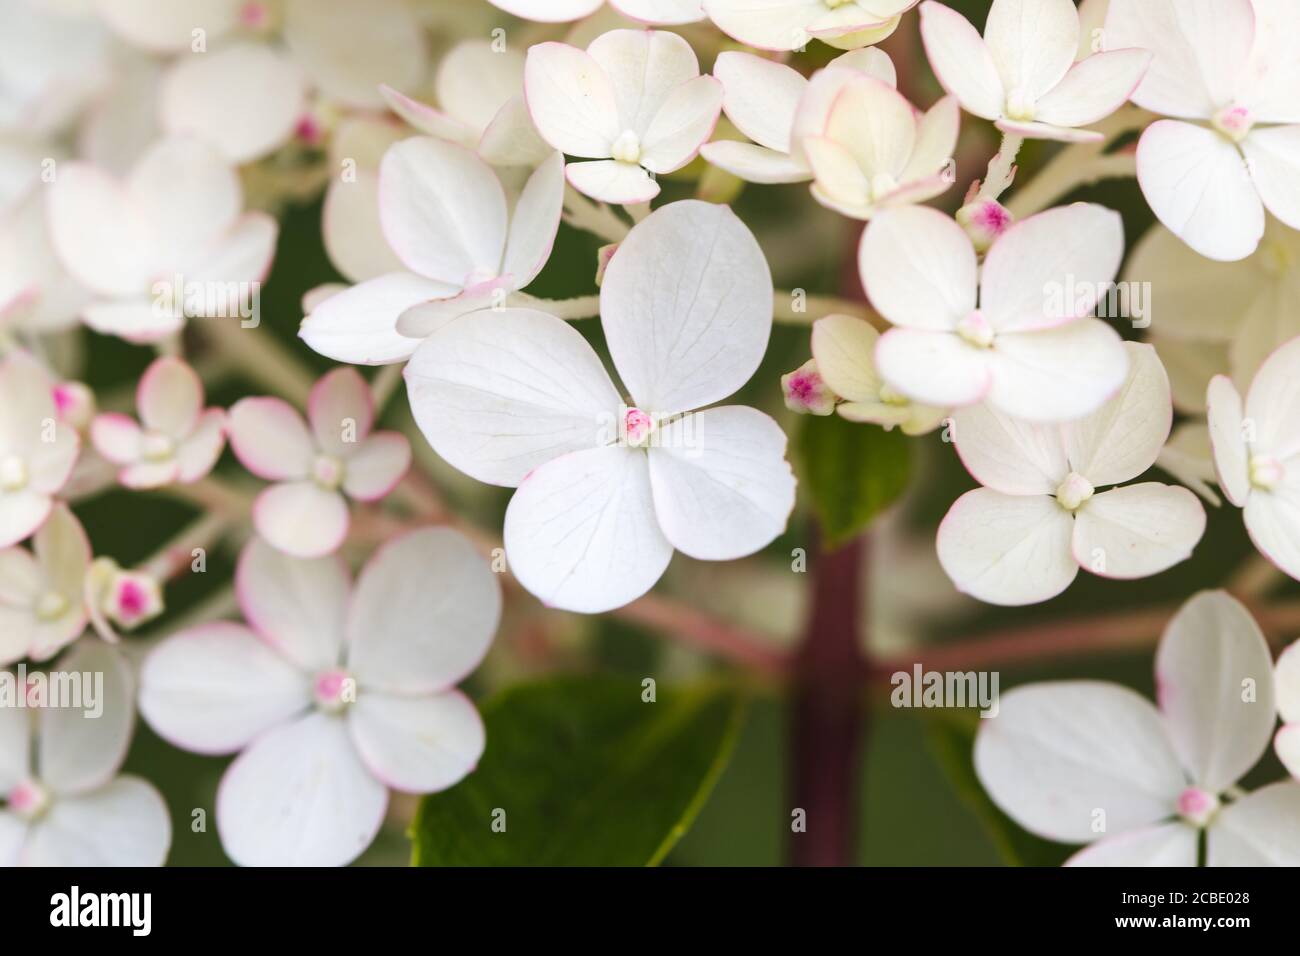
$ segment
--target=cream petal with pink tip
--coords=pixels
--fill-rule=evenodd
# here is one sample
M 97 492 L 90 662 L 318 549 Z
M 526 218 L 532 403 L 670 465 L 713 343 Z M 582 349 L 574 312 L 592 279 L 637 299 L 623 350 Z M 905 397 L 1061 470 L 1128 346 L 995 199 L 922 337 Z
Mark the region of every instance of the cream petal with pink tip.
M 743 405 L 708 409 L 682 417 L 658 430 L 656 444 L 649 451 L 650 480 L 657 523 L 674 548 L 691 557 L 706 560 L 731 560 L 749 555 L 769 545 L 785 528 L 795 502 L 795 478 L 785 458 L 786 437 L 776 422 L 763 413 Z
M 1095 810 L 1105 809 L 1106 833 L 1118 835 L 1154 824 L 1169 817 L 1178 797 L 1186 786 L 1183 769 L 1168 741 L 1159 713 L 1149 702 L 1127 688 L 1098 682 L 1070 681 L 1022 686 L 1002 695 L 998 716 L 982 721 L 973 752 L 976 774 L 994 802 L 1029 831 L 1051 840 L 1088 844 L 1104 834 L 1096 829 Z
M 456 468 L 481 481 L 508 486 L 518 485 L 531 470 L 569 451 L 596 446 L 603 426 L 611 441 L 620 399 L 591 345 L 572 326 L 546 313 L 523 309 L 510 309 L 457 319 L 428 340 L 414 355 L 404 372 L 413 416 L 434 450 Z
M 182 360 L 172 357 L 162 357 L 153 362 L 141 378 L 137 391 L 137 406 L 144 426 L 174 438 L 185 436 L 193 429 L 203 406 L 203 386 L 197 374 Z
M 1300 814 L 1300 783 L 1284 782 L 1267 785 L 1235 801 L 1221 810 L 1208 834 L 1206 862 L 1208 866 L 1300 866 L 1300 828 L 1295 827 L 1295 821 Z
M 512 571 L 528 590 L 550 606 L 583 613 L 598 613 L 619 607 L 645 594 L 664 573 L 674 549 L 657 523 L 646 457 L 636 449 L 613 445 L 572 452 L 541 465 L 524 480 L 507 508 L 503 538 Z
M 184 630 L 176 638 L 162 642 L 146 657 L 140 672 L 139 704 L 142 716 L 161 737 L 187 750 L 210 755 L 235 753 L 274 727 L 307 710 L 311 703 L 309 677 L 249 630 L 233 623 L 218 622 Z
M 370 390 L 366 382 L 353 367 L 341 367 L 331 371 L 317 381 L 311 390 L 308 402 L 308 418 L 317 447 L 328 454 L 343 457 L 348 455 L 369 435 L 373 425 L 374 408 Z
M 1196 786 L 1214 793 L 1222 792 L 1242 778 L 1266 751 L 1275 723 L 1271 654 L 1261 631 L 1248 611 L 1236 599 L 1221 591 L 1204 591 L 1187 601 L 1167 626 L 1155 657 L 1159 703 L 1172 744 Z M 1246 686 L 1254 687 L 1254 695 L 1245 695 Z
M 670 93 L 645 128 L 641 153 L 641 163 L 647 169 L 657 174 L 673 172 L 690 162 L 713 131 L 720 112 L 723 95 L 721 84 L 713 77 L 698 76 L 678 86 Z
M 937 553 L 942 566 L 959 590 L 987 603 L 1017 606 L 1042 602 L 1064 591 L 1075 578 L 1080 567 L 1069 551 L 1074 522 L 1053 498 L 1046 496 L 1013 496 L 983 488 L 968 492 L 953 504 L 938 530 Z
M 1064 865 L 1071 867 L 1133 867 L 1137 866 L 1182 867 L 1197 866 L 1199 831 L 1185 823 L 1177 822 L 1139 828 L 1101 839 L 1071 856 Z
M 408 697 L 363 691 L 348 713 L 348 728 L 362 760 L 373 774 L 391 788 L 408 793 L 427 793 L 441 791 L 456 784 L 474 770 L 484 750 L 486 740 L 483 724 L 473 704 L 459 691 L 421 697 Z
M 766 260 L 751 232 L 728 207 L 690 200 L 661 207 L 632 229 L 608 265 L 601 288 L 601 319 L 611 356 L 622 381 L 640 407 L 659 415 L 695 409 L 732 395 L 755 373 L 766 348 L 772 323 L 772 280 Z
M 265 157 L 289 141 L 305 109 L 305 80 L 294 60 L 269 46 L 248 41 L 209 52 L 184 54 L 168 70 L 160 82 L 159 113 L 162 128 L 171 135 L 194 135 L 216 146 L 230 162 L 241 164 Z
M 91 430 L 91 438 L 96 451 L 109 462 L 119 465 L 129 465 L 139 460 L 142 455 L 143 432 L 139 424 L 128 415 L 110 412 L 97 415 L 93 420 Z
M 349 497 L 362 502 L 374 501 L 386 496 L 404 476 L 410 466 L 411 450 L 409 442 L 403 434 L 385 431 L 374 433 L 356 446 L 345 462 L 342 488 Z
M 217 795 L 217 820 L 222 846 L 233 861 L 242 866 L 340 866 L 352 862 L 372 842 L 382 824 L 388 801 L 387 789 L 368 771 L 351 739 L 346 722 L 319 712 L 264 733 L 234 761 L 226 772 Z
M 490 645 L 500 619 L 502 598 L 499 581 L 465 536 L 446 528 L 427 528 L 402 535 L 383 546 L 361 571 L 346 615 L 346 664 L 363 688 L 404 695 L 440 692 L 453 686 L 477 667 Z
M 244 467 L 259 477 L 269 480 L 295 479 L 306 476 L 312 466 L 316 449 L 312 436 L 298 412 L 282 399 L 267 397 L 253 397 L 240 400 L 228 410 L 228 432 L 232 450 Z
M 1071 548 L 1075 560 L 1084 568 L 1105 577 L 1124 579 L 1140 578 L 1161 572 L 1190 557 L 1193 549 L 1204 533 L 1206 521 L 1204 509 L 1195 495 L 1185 488 L 1147 482 L 1113 489 L 1090 497 L 1076 512 Z
M 288 482 L 271 486 L 260 493 L 254 504 L 253 519 L 257 532 L 276 548 L 296 557 L 309 558 L 330 554 L 338 548 L 346 537 L 350 521 L 347 503 L 339 492 L 322 487 L 312 480 Z
M 152 784 L 133 776 L 119 776 L 97 789 L 70 797 L 56 798 L 44 817 L 30 828 L 22 855 L 24 865 L 55 867 L 162 866 L 171 843 L 171 826 L 166 804 Z
M 351 589 L 346 565 L 335 556 L 305 560 L 288 556 L 254 537 L 240 554 L 235 580 L 240 606 L 246 621 L 262 640 L 302 671 L 309 673 L 336 666 L 340 663 L 345 642 L 344 625 Z
M 1232 143 L 1212 129 L 1174 120 L 1160 120 L 1148 127 L 1137 147 L 1137 177 L 1145 198 L 1162 223 L 1200 254 L 1214 260 L 1229 261 L 1243 259 L 1255 250 L 1264 231 L 1265 217 L 1260 195 L 1246 163 Z
M 390 364 L 407 360 L 419 345 L 421 340 L 398 334 L 396 327 L 402 313 L 418 304 L 455 295 L 460 286 L 451 283 L 437 282 L 406 272 L 393 272 L 343 290 L 316 305 L 304 319 L 298 334 L 315 352 L 338 361 L 369 365 Z
M 178 442 L 175 451 L 178 468 L 177 479 L 183 483 L 193 482 L 209 473 L 219 458 L 225 443 L 226 415 L 222 409 L 210 408 L 201 414 L 190 433 Z

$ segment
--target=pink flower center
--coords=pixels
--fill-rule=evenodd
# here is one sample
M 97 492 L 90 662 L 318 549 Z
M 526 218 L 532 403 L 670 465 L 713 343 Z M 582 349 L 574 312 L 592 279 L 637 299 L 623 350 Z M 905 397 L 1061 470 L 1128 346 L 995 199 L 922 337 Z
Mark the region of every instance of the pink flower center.
M 1195 787 L 1191 787 L 1184 790 L 1177 799 L 1177 812 L 1184 820 L 1198 827 L 1204 827 L 1216 813 L 1220 806 L 1220 801 L 1215 795 Z
M 265 27 L 269 21 L 269 11 L 266 4 L 254 0 L 243 5 L 240 11 L 239 17 L 241 24 L 248 29 L 259 30 Z
M 313 694 L 317 707 L 328 713 L 338 713 L 355 700 L 355 682 L 347 672 L 341 669 L 333 668 L 322 672 L 316 676 L 313 685 Z
M 296 125 L 295 134 L 298 139 L 307 144 L 313 146 L 320 145 L 324 138 L 324 128 L 317 116 L 311 113 L 304 113 L 299 119 Z
M 1237 105 L 1229 105 L 1215 114 L 1211 121 L 1215 129 L 1233 142 L 1241 142 L 1252 129 L 1254 122 L 1254 117 L 1250 110 L 1245 107 Z
M 788 385 L 791 397 L 806 405 L 811 403 L 816 397 L 822 381 L 817 373 L 796 373 L 790 379 Z
M 959 321 L 956 330 L 959 336 L 969 344 L 979 348 L 987 348 L 992 345 L 994 338 L 994 333 L 990 324 L 979 309 L 975 309 Z
M 51 800 L 50 794 L 44 787 L 34 780 L 26 780 L 19 783 L 7 796 L 8 809 L 24 820 L 31 821 L 42 815 L 49 807 Z
M 654 423 L 652 417 L 641 409 L 633 407 L 626 410 L 624 418 L 624 433 L 628 444 L 634 446 L 641 446 L 645 444 L 654 428 Z
M 133 618 L 145 613 L 149 606 L 150 599 L 145 589 L 137 581 L 127 580 L 121 583 L 117 591 L 116 600 L 119 614 L 125 618 Z

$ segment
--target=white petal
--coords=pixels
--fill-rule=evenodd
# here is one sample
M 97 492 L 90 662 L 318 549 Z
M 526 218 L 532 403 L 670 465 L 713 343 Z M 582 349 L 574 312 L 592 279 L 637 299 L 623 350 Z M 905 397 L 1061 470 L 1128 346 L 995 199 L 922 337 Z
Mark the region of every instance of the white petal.
M 704 18 L 701 0 L 611 0 L 611 5 L 626 17 L 646 23 L 665 25 L 675 25 L 695 22 Z
M 383 498 L 397 485 L 409 468 L 411 457 L 410 442 L 399 432 L 383 431 L 371 434 L 347 457 L 342 488 L 348 496 L 358 501 L 373 501 Z
M 1274 738 L 1274 749 L 1277 757 L 1287 771 L 1293 778 L 1300 779 L 1300 722 L 1291 722 L 1279 728 Z
M 1254 15 L 1249 0 L 1111 0 L 1103 35 L 1107 49 L 1142 48 L 1154 53 L 1152 64 L 1132 97 L 1134 104 L 1172 117 L 1207 118 L 1232 99 L 1251 50 L 1254 33 Z
M 911 154 L 898 177 L 904 185 L 915 180 L 943 174 L 954 152 L 959 132 L 960 120 L 960 108 L 956 98 L 950 95 L 938 100 L 917 122 L 915 136 Z
M 863 235 L 859 251 L 859 267 L 862 281 L 873 306 L 892 323 L 919 329 L 950 330 L 976 306 L 976 255 L 970 240 L 956 222 L 936 210 L 923 207 L 903 207 L 882 212 L 871 221 Z
M 989 402 L 1008 414 L 1031 421 L 1060 422 L 1073 420 L 1095 411 L 1119 389 L 1127 373 L 1128 360 L 1122 341 L 1110 326 L 1097 319 L 1081 319 L 1059 327 L 1034 331 L 1006 333 L 998 337 L 992 352 L 992 383 L 988 396 Z
M 704 0 L 705 12 L 715 25 L 725 33 L 742 43 L 761 49 L 780 51 L 790 51 L 804 46 L 810 38 L 808 29 L 814 20 L 828 12 L 827 6 L 820 0 Z
M 1300 58 L 1297 54 L 1296 37 L 1292 28 L 1296 12 L 1291 0 L 1251 0 L 1255 18 L 1254 42 L 1249 63 L 1236 91 L 1237 101 L 1246 104 L 1259 122 L 1300 123 L 1300 113 L 1294 92 L 1300 85 Z
M 159 111 L 162 126 L 170 134 L 192 134 L 220 148 L 223 154 L 235 163 L 243 163 L 266 156 L 290 140 L 304 109 L 304 78 L 294 61 L 269 46 L 256 43 L 242 43 L 215 51 L 184 55 L 166 73 L 160 87 Z
M 1155 656 L 1158 699 L 1173 746 L 1197 787 L 1215 793 L 1228 789 L 1250 770 L 1267 749 L 1275 722 L 1271 655 L 1264 636 L 1246 608 L 1224 591 L 1203 591 L 1187 601 L 1166 627 Z
M 465 287 L 498 275 L 506 242 L 507 214 L 505 193 L 496 175 L 485 162 L 467 149 L 428 137 L 414 137 L 392 146 L 384 156 L 380 170 L 380 216 L 386 240 L 408 269 L 428 278 Z
M 1069 550 L 1074 521 L 1055 499 L 1047 496 L 1011 496 L 983 488 L 966 493 L 953 504 L 939 527 L 937 542 L 938 559 L 959 590 L 987 603 L 1015 606 L 1042 602 L 1064 591 L 1077 575 L 1078 567 Z
M 438 102 L 454 121 L 466 127 L 473 136 L 479 136 L 485 130 L 509 100 L 522 93 L 525 57 L 523 53 L 513 48 L 501 49 L 489 39 L 469 39 L 457 43 L 439 62 L 435 84 Z M 433 136 L 461 141 L 436 129 L 428 129 Z M 401 115 L 411 121 L 398 107 L 399 103 L 388 97 L 389 104 Z M 415 104 L 425 116 L 436 112 L 420 104 Z M 412 122 L 419 129 L 420 123 Z
M 263 733 L 306 710 L 312 703 L 308 676 L 245 628 L 232 623 L 218 622 L 187 629 L 163 641 L 149 653 L 141 668 L 139 702 L 141 714 L 157 734 L 180 748 L 206 754 L 235 753 Z
M 689 44 L 681 37 L 669 31 L 618 29 L 603 33 L 588 46 L 587 53 L 609 79 L 618 108 L 619 132 L 630 130 L 645 139 L 647 131 L 656 114 L 662 110 L 675 89 L 699 76 L 698 60 Z
M 437 453 L 456 468 L 483 482 L 515 486 L 534 468 L 569 451 L 592 447 L 615 436 L 613 417 L 618 412 L 619 397 L 594 351 L 578 331 L 560 319 L 534 310 L 510 309 L 464 316 L 441 329 L 415 353 L 405 372 L 411 410 L 422 432 Z
M 1097 411 L 1083 419 L 1064 426 L 1062 430 L 1072 470 L 1084 476 L 1096 487 L 1119 484 L 1137 477 L 1151 467 L 1168 438 L 1172 425 L 1172 405 L 1169 380 L 1152 346 L 1129 342 L 1124 345 L 1130 361 L 1128 375 L 1118 392 Z
M 357 169 L 353 180 L 333 179 L 328 187 L 322 211 L 322 232 L 326 250 L 332 264 L 347 278 L 357 282 L 375 278 L 401 269 L 400 261 L 384 239 L 379 217 L 378 197 L 379 193 L 378 176 L 374 171 Z
M 475 707 L 462 693 L 451 692 L 429 697 L 403 697 L 363 691 L 349 711 L 348 721 L 350 732 L 363 760 L 375 776 L 394 789 L 409 793 L 428 793 L 440 791 L 454 785 L 475 769 L 485 747 L 485 730 Z
M 151 0 L 95 0 L 96 12 L 114 32 L 134 45 L 153 52 L 174 53 L 189 48 L 194 39 L 193 30 L 202 29 L 207 39 L 217 39 L 238 25 L 241 3 L 237 0 L 171 0 L 163 5 Z
M 377 87 L 384 82 L 403 89 L 421 82 L 428 61 L 422 26 L 412 7 L 401 0 L 378 0 L 359 6 L 347 0 L 288 0 L 282 34 L 290 51 L 320 91 L 331 99 L 356 108 L 378 108 L 384 104 Z
M 1018 92 L 1035 102 L 1059 82 L 1073 63 L 1078 46 L 1079 20 L 1074 0 L 997 0 L 990 9 L 983 35 L 1001 76 L 1003 87 L 1010 93 Z
M 209 408 L 201 414 L 190 434 L 178 443 L 175 455 L 178 467 L 177 480 L 183 483 L 194 482 L 208 474 L 215 465 L 225 445 L 226 413 L 218 408 Z
M 137 404 L 144 426 L 173 438 L 181 438 L 192 430 L 202 409 L 203 387 L 198 375 L 181 359 L 165 356 L 154 361 L 141 376 L 137 391 Z
M 1094 843 L 1070 857 L 1064 865 L 1072 867 L 1192 867 L 1197 865 L 1198 851 L 1198 830 L 1186 824 L 1177 822 L 1141 828 L 1109 836 Z
M 1256 490 L 1251 492 L 1245 504 L 1243 517 L 1250 537 L 1261 553 L 1291 577 L 1300 579 L 1300 460 L 1293 459 L 1287 463 L 1288 474 L 1285 480 L 1267 492 Z
M 1300 723 L 1300 640 L 1285 648 L 1277 659 L 1275 673 L 1275 690 L 1279 715 L 1284 723 Z
M 206 255 L 217 241 L 235 226 L 242 204 L 241 186 L 236 172 L 214 144 L 196 138 L 179 136 L 163 140 L 151 147 L 133 167 L 127 185 L 131 201 L 149 228 L 151 243 L 149 264 L 155 275 L 165 269 L 188 270 Z M 163 281 L 173 280 L 171 275 L 161 275 Z M 158 295 L 156 285 L 149 290 Z
M 533 121 L 544 140 L 567 155 L 586 158 L 608 158 L 614 141 L 621 133 L 618 103 L 614 86 L 605 71 L 588 53 L 562 43 L 548 42 L 529 47 L 525 70 L 525 97 Z
M 1290 342 L 1275 351 L 1261 366 L 1250 386 L 1245 408 L 1246 417 L 1254 426 L 1254 448 L 1284 461 L 1300 452 L 1300 423 L 1296 413 L 1300 406 L 1300 339 Z
M 261 295 L 254 286 L 266 280 L 274 256 L 279 227 L 277 221 L 265 212 L 250 212 L 239 217 L 229 230 L 185 265 L 183 270 L 187 284 L 192 282 L 204 285 L 205 300 L 195 312 L 199 315 L 219 318 L 234 317 L 257 318 L 255 295 Z
M 1137 177 L 1146 200 L 1162 223 L 1200 254 L 1212 259 L 1228 261 L 1245 258 L 1255 250 L 1264 231 L 1263 207 L 1253 179 L 1237 149 L 1215 131 L 1183 122 L 1162 120 L 1150 125 L 1140 140 L 1137 149 Z
M 1053 495 L 1070 470 L 1060 430 L 1057 426 L 1031 424 L 1005 415 L 983 403 L 959 410 L 953 417 L 953 433 L 956 449 L 963 464 L 975 479 L 983 485 L 1009 495 Z
M 528 179 L 511 216 L 501 274 L 511 276 L 515 288 L 524 288 L 541 272 L 550 256 L 558 229 L 562 211 L 565 179 L 563 155 L 556 152 L 538 167 Z
M 987 253 L 981 275 L 980 306 L 990 324 L 998 331 L 1045 328 L 1092 313 L 1097 300 L 1117 274 L 1124 250 L 1123 224 L 1119 214 L 1098 204 L 1080 204 L 1058 207 L 1012 224 L 994 243 Z
M 803 137 L 800 145 L 810 167 L 814 181 L 811 192 L 816 200 L 829 208 L 849 217 L 864 220 L 870 219 L 875 210 L 872 199 L 871 181 L 851 151 L 833 140 L 820 136 Z
M 651 176 L 639 164 L 612 160 L 569 163 L 565 168 L 566 177 L 569 183 L 580 192 L 599 201 L 619 205 L 628 205 L 648 202 L 659 194 L 660 188 Z
M 772 282 L 766 259 L 751 232 L 728 208 L 690 199 L 659 208 L 630 231 L 609 263 L 601 288 L 601 318 L 611 356 L 625 386 L 643 409 L 663 415 L 701 407 L 731 395 L 755 373 L 766 349 L 772 322 Z
M 142 455 L 143 431 L 135 420 L 124 414 L 107 411 L 96 416 L 92 422 L 91 431 L 92 441 L 96 451 L 109 462 L 119 465 L 129 465 L 139 460 Z
M 236 570 L 235 582 L 241 610 L 250 627 L 268 644 L 303 671 L 309 673 L 337 666 L 341 659 L 344 640 L 344 620 L 351 588 L 347 568 L 339 559 L 332 557 L 305 560 L 283 554 L 259 539 L 253 537 L 241 552 Z
M 782 153 L 748 143 L 726 140 L 719 140 L 702 145 L 700 153 L 710 163 L 746 181 L 758 183 L 785 183 L 806 181 L 811 175 L 810 170 L 803 164 Z
M 677 550 L 700 560 L 731 560 L 759 551 L 784 531 L 795 501 L 795 480 L 789 464 L 785 460 L 786 436 L 771 418 L 759 411 L 741 406 L 727 406 L 690 414 L 658 430 L 649 455 L 651 484 L 657 520 L 664 534 Z
M 1229 348 L 1225 344 L 1201 340 L 1183 340 L 1170 337 L 1152 337 L 1153 342 L 1170 378 L 1175 408 L 1188 414 L 1205 413 L 1209 383 L 1221 369 L 1230 368 Z M 1211 262 L 1202 258 L 1200 262 Z M 1197 255 L 1189 249 L 1190 254 Z
M 598 613 L 619 607 L 646 593 L 663 574 L 674 550 L 656 522 L 645 452 L 617 445 L 571 453 L 537 468 L 520 486 L 507 509 L 504 531 L 507 559 L 521 584 L 550 606 L 585 613 Z
M 1244 506 L 1251 489 L 1245 439 L 1244 420 L 1241 397 L 1227 375 L 1218 375 L 1211 381 L 1207 399 L 1207 417 L 1216 474 L 1220 485 L 1229 501 L 1240 507 Z
M 364 766 L 348 733 L 346 720 L 317 712 L 291 724 L 274 729 L 254 742 L 227 770 L 217 794 L 217 824 L 223 847 L 232 860 L 241 866 L 340 866 L 352 862 L 373 840 L 382 824 L 388 801 L 387 789 Z
M 171 843 L 171 824 L 166 805 L 154 786 L 139 778 L 124 776 L 115 779 L 99 789 L 72 797 L 57 797 L 46 815 L 30 829 L 23 855 L 23 864 L 35 866 L 81 867 L 125 867 L 162 866 Z
M 790 137 L 799 101 L 808 84 L 806 79 L 790 66 L 748 53 L 726 50 L 718 55 L 713 68 L 713 76 L 722 83 L 724 90 L 723 108 L 734 125 L 755 143 L 781 153 L 790 152 Z
M 316 352 L 338 361 L 360 364 L 389 364 L 406 360 L 420 344 L 420 340 L 401 335 L 395 330 L 399 316 L 408 309 L 423 302 L 455 294 L 457 286 L 431 281 L 408 272 L 395 272 L 360 284 L 330 297 L 316 306 L 303 321 L 298 335 Z
M 1300 174 L 1300 125 L 1256 129 L 1240 145 L 1247 158 L 1248 169 L 1264 205 L 1273 216 L 1292 228 L 1300 228 Z
M 134 344 L 153 344 L 178 332 L 184 326 L 184 317 L 172 314 L 168 309 L 159 309 L 151 299 L 144 297 L 93 302 L 83 310 L 83 319 L 88 328 L 105 335 L 114 335 Z
M 856 77 L 841 90 L 828 115 L 824 136 L 850 152 L 859 169 L 869 179 L 881 174 L 896 178 L 901 176 L 913 149 L 917 125 L 916 114 L 910 103 L 889 84 L 866 75 Z
M 419 132 L 459 145 L 472 148 L 480 131 L 466 121 L 438 110 L 387 85 L 381 85 L 379 90 L 387 107 Z M 439 75 L 447 71 L 448 64 L 455 68 L 454 55 L 466 43 L 454 47 L 444 59 Z
M 645 168 L 657 174 L 665 174 L 679 169 L 695 157 L 701 146 L 712 134 L 719 116 L 723 97 L 722 85 L 712 77 L 700 76 L 674 89 L 645 130 L 640 161 Z
M 448 689 L 475 669 L 489 648 L 500 617 L 502 600 L 500 582 L 466 537 L 447 528 L 427 528 L 402 535 L 384 545 L 367 564 L 359 576 L 347 616 L 348 666 L 363 686 L 395 693 L 430 693 Z
M 99 170 L 84 163 L 69 161 L 60 165 L 58 176 L 48 193 L 48 212 L 51 243 L 62 264 L 76 280 L 94 292 L 105 295 L 130 295 L 144 292 L 152 264 L 147 257 L 152 241 L 143 215 L 120 184 Z
M 991 51 L 974 27 L 959 13 L 939 3 L 928 0 L 920 6 L 922 36 L 928 60 L 944 89 L 957 97 L 966 111 L 986 119 L 996 119 L 1002 112 L 1006 95 Z
M 374 404 L 368 384 L 353 367 L 341 367 L 331 371 L 317 381 L 310 391 L 307 407 L 308 416 L 316 446 L 325 453 L 342 458 L 354 451 L 356 443 L 363 441 L 370 434 L 374 418 Z
M 507 12 L 524 19 L 541 22 L 566 22 L 581 19 L 595 12 L 604 0 L 490 0 L 494 5 Z
M 889 385 L 914 401 L 941 407 L 960 407 L 978 402 L 988 394 L 992 381 L 988 351 L 969 345 L 953 333 L 899 327 L 889 330 L 880 339 L 876 347 L 875 360 L 878 371 Z
M 232 449 L 242 465 L 257 476 L 272 481 L 306 476 L 312 465 L 316 452 L 315 442 L 298 412 L 282 399 L 266 397 L 243 398 L 229 409 L 228 431 Z
M 1041 122 L 1068 127 L 1085 126 L 1108 116 L 1125 103 L 1140 81 L 1151 60 L 1149 51 L 1133 49 L 1116 51 L 1097 53 L 1072 66 L 1061 81 L 1038 101 L 1036 115 Z
M 102 689 L 97 675 L 94 679 L 96 699 L 91 709 L 65 707 L 45 708 L 40 712 L 36 768 L 39 779 L 62 794 L 82 794 L 107 783 L 119 769 L 127 753 L 134 720 L 134 682 L 128 666 L 118 651 L 104 642 L 83 642 L 74 652 L 59 661 L 59 670 L 70 673 L 102 675 Z M 82 704 L 91 704 L 87 688 L 83 686 Z
M 0 867 L 18 867 L 22 861 L 22 852 L 28 838 L 29 828 L 28 824 L 11 812 L 0 810 Z
M 46 519 L 51 507 L 51 502 L 49 496 L 28 489 L 16 492 L 0 492 L 0 547 L 7 547 L 28 538 Z
M 1207 834 L 1207 866 L 1300 866 L 1300 829 L 1294 825 L 1300 814 L 1300 783 L 1286 782 L 1267 785 L 1234 802 L 1220 812 Z
M 495 166 L 516 166 L 535 167 L 545 161 L 555 150 L 540 137 L 528 111 L 524 98 L 521 93 L 507 101 L 484 131 L 477 147 L 478 153 L 487 161 Z
M 1109 834 L 1118 836 L 1170 816 L 1179 793 L 1185 786 L 1183 774 L 1165 736 L 1160 717 L 1150 703 L 1128 688 L 1097 681 L 1048 682 L 1021 687 L 1002 695 L 998 716 L 982 721 L 974 750 L 975 771 L 994 802 L 1024 828 L 1046 838 L 1070 843 L 1091 842 Z M 1094 829 L 1096 821 L 1104 820 L 1104 830 Z
M 1082 130 L 1040 122 L 1024 122 L 1005 119 L 998 119 L 994 125 L 1002 132 L 1028 139 L 1042 139 L 1073 143 L 1101 142 L 1105 137 L 1100 133 L 1088 130 Z
M 335 552 L 346 537 L 350 521 L 348 507 L 340 492 L 324 489 L 310 479 L 273 485 L 265 489 L 254 502 L 253 519 L 258 533 L 277 549 L 295 557 L 312 558 L 324 556 Z
M 1104 577 L 1130 579 L 1156 574 L 1190 557 L 1193 549 L 1204 533 L 1206 519 L 1203 507 L 1192 492 L 1184 488 L 1148 482 L 1113 489 L 1093 496 L 1076 512 L 1072 548 L 1075 559 L 1082 567 Z
M 818 371 L 826 385 L 838 396 L 852 402 L 874 402 L 878 400 L 882 382 L 874 367 L 874 350 L 880 335 L 870 323 L 851 316 L 835 314 L 826 316 L 814 322 L 810 348 Z

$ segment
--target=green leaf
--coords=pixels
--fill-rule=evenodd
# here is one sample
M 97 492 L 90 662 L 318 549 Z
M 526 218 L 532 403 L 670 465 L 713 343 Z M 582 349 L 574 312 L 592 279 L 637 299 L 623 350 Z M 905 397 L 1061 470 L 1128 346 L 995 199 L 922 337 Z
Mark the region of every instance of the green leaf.
M 1026 866 L 1058 866 L 1073 852 L 1072 848 L 1048 841 L 1029 833 L 1020 827 L 993 803 L 978 780 L 973 763 L 974 741 L 980 718 L 972 713 L 937 714 L 928 721 L 927 736 L 931 751 L 959 797 L 974 811 L 993 841 L 1000 855 L 1009 865 Z
M 744 694 L 733 684 L 711 683 L 685 690 L 658 689 L 656 702 L 643 702 L 641 681 L 627 678 L 567 677 L 507 689 L 483 706 L 488 747 L 476 771 L 453 789 L 423 798 L 412 828 L 414 866 L 464 865 L 658 865 L 691 825 L 726 765 L 740 731 L 745 707 Z
M 896 429 L 888 432 L 877 426 L 851 422 L 837 415 L 825 416 L 805 416 L 796 439 L 796 456 L 801 484 L 810 492 L 829 550 L 855 537 L 883 510 L 895 501 L 907 487 L 910 474 L 910 457 L 907 437 Z

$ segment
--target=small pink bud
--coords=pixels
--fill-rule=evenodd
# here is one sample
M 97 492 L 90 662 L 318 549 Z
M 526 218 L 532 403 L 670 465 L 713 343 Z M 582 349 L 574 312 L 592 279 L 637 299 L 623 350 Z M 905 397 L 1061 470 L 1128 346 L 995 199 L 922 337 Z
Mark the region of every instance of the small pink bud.
M 797 413 L 825 416 L 833 413 L 838 397 L 827 387 L 818 371 L 815 360 L 810 359 L 797 369 L 783 376 L 781 381 L 786 407 Z
M 1198 827 L 1204 827 L 1212 818 L 1220 807 L 1220 800 L 1213 794 L 1195 787 L 1191 787 L 1184 790 L 1177 799 L 1177 812 L 1185 820 Z
M 984 253 L 992 244 L 1014 222 L 1010 212 L 996 200 L 976 198 L 959 209 L 955 217 L 957 222 L 964 228 L 978 252 Z
M 96 402 L 92 390 L 82 382 L 68 381 L 56 385 L 52 391 L 57 414 L 61 420 L 79 432 L 84 432 L 89 426 L 96 412 Z
M 646 444 L 655 426 L 653 418 L 647 413 L 639 408 L 631 407 L 626 410 L 623 420 L 623 435 L 627 444 L 638 448 Z
M 110 581 L 105 598 L 103 610 L 105 615 L 120 627 L 130 630 L 161 613 L 163 609 L 163 600 L 159 583 L 151 575 L 136 571 L 118 571 Z
M 8 809 L 22 820 L 31 821 L 40 817 L 50 807 L 51 797 L 48 791 L 39 782 L 32 780 L 23 780 L 7 794 Z
M 338 668 L 331 668 L 318 674 L 313 683 L 313 696 L 318 707 L 328 713 L 338 713 L 355 700 L 355 680 L 345 671 Z

